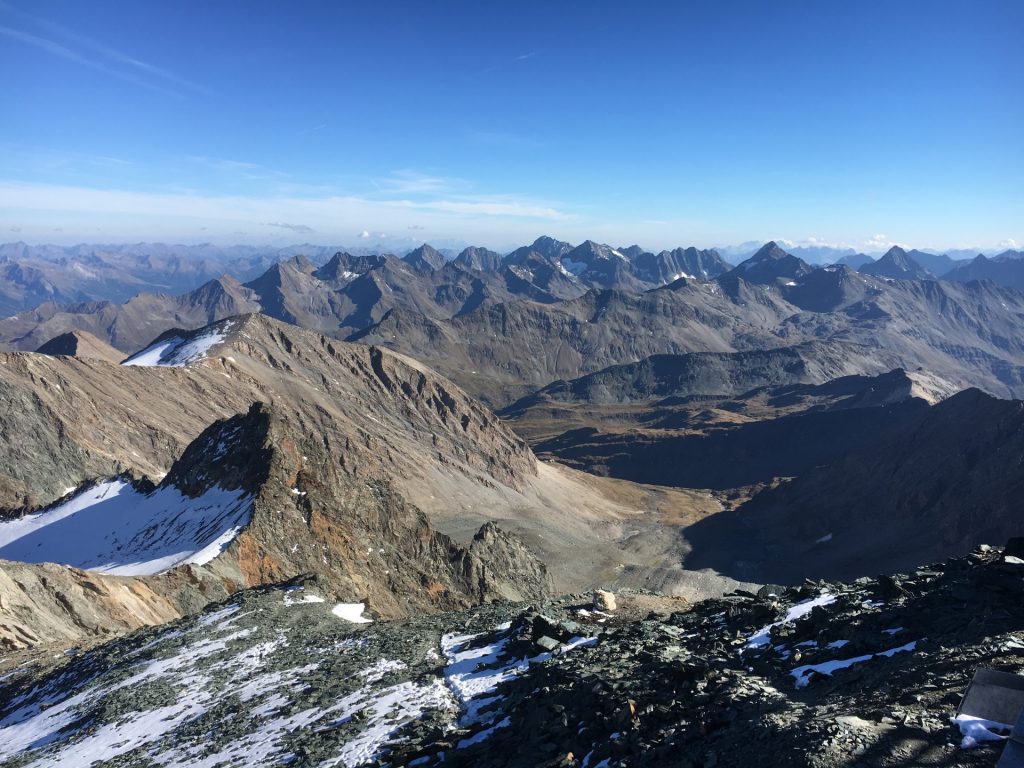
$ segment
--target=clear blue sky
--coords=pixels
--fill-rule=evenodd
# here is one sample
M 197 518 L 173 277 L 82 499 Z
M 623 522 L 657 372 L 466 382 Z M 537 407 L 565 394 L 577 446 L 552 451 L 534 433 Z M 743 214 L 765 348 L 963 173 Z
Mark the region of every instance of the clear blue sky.
M 0 240 L 66 242 L 127 240 L 354 243 L 361 234 L 419 240 L 457 239 L 502 247 L 546 233 L 575 241 L 588 237 L 616 244 L 709 245 L 773 238 L 867 246 L 891 241 L 926 247 L 990 246 L 1012 240 L 1024 245 L 1024 2 L 513 2 L 140 2 L 0 0 L 0 79 L 5 117 L 0 123 Z

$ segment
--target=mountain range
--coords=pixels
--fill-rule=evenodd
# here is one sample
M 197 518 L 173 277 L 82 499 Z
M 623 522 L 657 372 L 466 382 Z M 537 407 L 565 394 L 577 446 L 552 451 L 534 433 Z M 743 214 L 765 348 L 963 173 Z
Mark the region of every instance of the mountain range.
M 0 318 L 34 308 L 43 303 L 69 304 L 107 301 L 120 304 L 143 292 L 175 295 L 193 290 L 203 284 L 227 274 L 244 283 L 257 277 L 272 265 L 302 255 L 320 267 L 335 253 L 346 252 L 362 257 L 387 253 L 378 246 L 360 245 L 343 248 L 309 244 L 278 247 L 191 245 L 148 243 L 106 245 L 82 244 L 73 246 L 35 245 L 16 242 L 0 244 Z M 397 241 L 390 245 L 407 264 L 428 254 L 432 270 L 451 260 L 470 270 L 494 273 L 509 265 L 530 268 L 526 261 L 531 252 L 561 263 L 566 256 L 578 272 L 586 268 L 593 271 L 582 280 L 590 286 L 617 284 L 622 288 L 622 276 L 616 274 L 615 262 L 599 258 L 613 251 L 622 255 L 642 286 L 660 285 L 682 276 L 712 279 L 754 254 L 764 243 L 747 243 L 742 246 L 703 250 L 691 247 L 654 252 L 635 245 L 616 248 L 588 241 L 576 247 L 576 255 L 568 256 L 575 246 L 543 236 L 533 243 L 504 254 L 472 245 L 460 251 L 423 245 L 410 249 Z M 835 263 L 846 264 L 855 269 L 875 259 L 846 247 L 788 245 L 784 240 L 778 245 L 814 267 Z M 979 252 L 949 251 L 950 255 L 913 250 L 910 256 L 938 278 L 975 259 Z M 965 279 L 990 279 L 1017 287 L 1020 278 L 1000 271 Z M 987 252 L 989 260 L 1019 259 L 1019 251 Z
M 220 275 L 179 294 L 143 291 L 124 301 L 52 301 L 0 320 L 0 549 L 0 762 L 225 764 L 452 765 L 770 764 L 847 765 L 852 754 L 871 764 L 904 748 L 912 712 L 916 740 L 941 764 L 977 764 L 952 740 L 996 739 L 1005 728 L 952 718 L 956 694 L 984 653 L 997 665 L 1018 651 L 1020 571 L 1024 550 L 1015 503 L 1023 489 L 1024 291 L 986 279 L 947 279 L 930 255 L 894 247 L 877 260 L 815 265 L 772 241 L 732 266 L 717 251 L 662 251 L 542 238 L 506 255 L 472 246 L 455 255 L 424 244 L 401 256 L 378 252 L 282 253 L 239 277 Z M 972 260 L 1012 272 L 1018 257 Z
M 497 270 L 480 270 L 466 265 L 481 257 L 477 250 L 441 264 L 438 252 L 423 247 L 406 256 L 336 254 L 321 267 L 301 255 L 279 262 L 245 284 L 225 275 L 181 296 L 141 293 L 123 304 L 97 302 L 63 305 L 49 303 L 0 321 L 0 345 L 30 351 L 71 330 L 84 330 L 127 354 L 137 350 L 160 332 L 176 327 L 195 328 L 235 314 L 258 312 L 338 338 L 387 347 L 428 363 L 488 404 L 500 408 L 552 381 L 571 378 L 655 355 L 771 349 L 817 340 L 838 341 L 887 350 L 893 367 L 923 368 L 962 387 L 976 386 L 997 395 L 1021 396 L 1023 355 L 1015 330 L 1024 300 L 1018 291 L 985 281 L 952 281 L 896 278 L 837 266 L 815 268 L 771 242 L 731 270 L 710 253 L 692 250 L 653 255 L 586 243 L 577 247 L 542 237 L 535 244 L 508 255 Z M 913 257 L 895 248 L 873 270 L 896 261 L 914 269 Z

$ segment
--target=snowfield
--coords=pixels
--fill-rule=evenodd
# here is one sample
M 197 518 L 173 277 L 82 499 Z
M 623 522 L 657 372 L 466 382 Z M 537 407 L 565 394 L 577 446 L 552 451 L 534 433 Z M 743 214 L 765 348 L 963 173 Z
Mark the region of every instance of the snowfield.
M 189 498 L 173 487 L 161 488 L 146 496 L 126 481 L 116 478 L 85 489 L 72 498 L 24 518 L 0 522 L 0 559 L 34 563 L 51 562 L 116 575 L 133 576 L 158 574 L 180 564 L 207 564 L 221 552 L 251 518 L 253 501 L 243 492 L 213 488 L 197 498 Z
M 231 320 L 207 328 L 202 333 L 192 336 L 173 336 L 160 340 L 125 360 L 121 365 L 150 367 L 154 366 L 181 367 L 204 359 L 212 347 L 223 342 L 232 325 Z

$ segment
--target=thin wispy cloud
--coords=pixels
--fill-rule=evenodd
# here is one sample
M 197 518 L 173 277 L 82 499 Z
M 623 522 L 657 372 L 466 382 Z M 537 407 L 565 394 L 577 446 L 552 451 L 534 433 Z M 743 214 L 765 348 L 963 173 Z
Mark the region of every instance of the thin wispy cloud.
M 181 94 L 168 88 L 146 81 L 129 73 L 119 71 L 69 48 L 55 41 L 18 29 L 4 25 L 0 25 L 0 35 L 34 46 L 53 55 L 103 73 L 112 77 L 174 97 L 180 97 Z
M 876 234 L 865 242 L 864 245 L 867 249 L 885 251 L 898 244 L 892 240 L 885 234 Z
M 391 195 L 406 195 L 437 194 L 447 192 L 457 188 L 466 186 L 464 181 L 425 174 L 408 169 L 394 171 L 390 176 L 372 179 L 371 184 L 380 192 Z
M 316 230 L 306 225 L 300 224 L 294 224 L 283 222 L 264 222 L 265 227 L 266 226 L 283 229 L 302 234 L 312 234 L 316 233 Z
M 70 49 L 54 41 L 17 29 L 4 25 L 0 25 L 0 34 L 13 39 L 35 46 L 61 58 L 95 68 L 104 69 L 101 65 Z
M 547 203 L 507 196 L 385 200 L 346 195 L 310 198 L 302 197 L 158 193 L 47 184 L 33 184 L 0 180 L 0 228 L 20 225 L 28 228 L 26 237 L 43 237 L 39 226 L 60 222 L 73 238 L 102 222 L 107 231 L 127 240 L 142 237 L 181 237 L 207 226 L 210 231 L 203 237 L 230 238 L 233 231 L 244 230 L 258 237 L 277 230 L 284 237 L 316 235 L 328 241 L 351 237 L 353 232 L 377 233 L 403 231 L 412 222 L 438 235 L 516 240 L 572 222 L 573 216 Z
M 204 86 L 188 80 L 164 68 L 125 53 L 52 21 L 26 13 L 5 3 L 0 0 L 0 10 L 32 26 L 40 28 L 59 40 L 54 40 L 25 30 L 4 25 L 0 27 L 0 33 L 40 48 L 54 55 L 84 65 L 125 81 L 171 95 L 182 96 L 170 86 L 208 95 L 212 92 Z M 99 59 L 83 54 L 82 49 L 98 55 Z
M 288 174 L 282 171 L 276 170 L 257 163 L 232 159 L 194 155 L 190 155 L 185 158 L 187 162 L 200 167 L 207 171 L 212 171 L 223 176 L 234 177 L 250 181 L 255 180 L 280 180 L 288 178 Z

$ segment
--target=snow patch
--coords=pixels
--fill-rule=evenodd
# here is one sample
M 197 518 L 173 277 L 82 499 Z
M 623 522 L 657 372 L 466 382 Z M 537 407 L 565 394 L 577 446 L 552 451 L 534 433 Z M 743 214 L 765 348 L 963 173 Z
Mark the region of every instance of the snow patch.
M 292 598 L 289 594 L 284 594 L 283 601 L 285 605 L 290 606 L 302 604 L 319 603 L 323 603 L 325 602 L 324 598 L 313 594 L 304 594 L 297 599 Z
M 460 742 L 460 746 L 477 743 L 508 724 L 503 722 L 493 723 L 498 713 L 482 711 L 501 700 L 496 690 L 500 684 L 513 678 L 532 664 L 550 660 L 554 654 L 546 652 L 530 657 L 508 657 L 506 647 L 510 639 L 508 634 L 499 636 L 494 642 L 477 647 L 471 647 L 480 634 L 446 634 L 441 639 L 442 651 L 448 662 L 444 672 L 445 680 L 464 710 L 458 722 L 460 727 L 485 726 L 482 731 Z M 586 637 L 574 637 L 554 652 L 558 654 L 567 653 L 577 648 L 595 644 L 598 638 Z M 509 622 L 496 627 L 497 632 L 505 632 L 511 627 Z
M 749 649 L 762 647 L 769 644 L 771 629 L 783 624 L 796 621 L 806 616 L 816 607 L 822 607 L 835 602 L 835 596 L 827 593 L 823 593 L 816 598 L 801 602 L 789 608 L 784 618 L 762 628 L 748 639 L 745 648 Z
M 847 659 L 835 660 L 813 665 L 806 665 L 793 669 L 791 673 L 795 679 L 797 688 L 803 688 L 808 684 L 812 673 L 830 675 L 835 671 L 849 667 L 869 660 L 878 656 L 891 657 L 897 653 L 913 651 L 916 647 L 916 640 L 902 646 L 873 654 L 868 654 Z
M 361 616 L 365 608 L 365 603 L 337 603 L 332 610 L 332 614 L 352 623 L 371 623 L 372 619 Z
M 159 488 L 147 496 L 119 478 L 89 487 L 67 501 L 19 519 L 0 522 L 0 559 L 34 563 L 50 562 L 117 575 L 153 575 L 183 564 L 205 564 L 215 558 L 250 520 L 253 500 L 243 491 L 212 488 L 196 498 L 189 498 L 173 487 Z
M 962 737 L 960 748 L 969 749 L 976 747 L 983 742 L 1006 740 L 1012 731 L 1012 726 L 1005 724 L 968 715 L 961 714 L 952 718 L 952 722 L 959 727 Z
M 585 262 L 578 262 L 568 258 L 563 258 L 560 265 L 571 274 L 577 276 L 587 270 L 588 266 Z
M 172 336 L 159 341 L 125 360 L 121 364 L 125 366 L 161 367 L 181 367 L 204 359 L 211 348 L 224 340 L 232 325 L 230 321 L 209 328 L 200 333 L 190 337 L 182 336 Z

